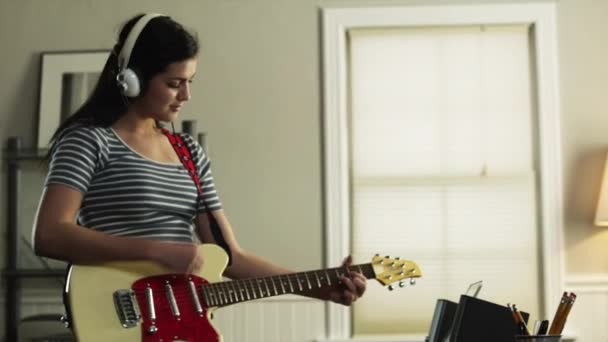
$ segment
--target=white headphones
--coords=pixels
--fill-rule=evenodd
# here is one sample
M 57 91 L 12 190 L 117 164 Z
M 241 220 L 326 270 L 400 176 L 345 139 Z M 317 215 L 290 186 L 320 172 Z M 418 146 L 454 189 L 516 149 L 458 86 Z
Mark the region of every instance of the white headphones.
M 128 97 L 137 97 L 140 93 L 141 87 L 141 83 L 136 74 L 132 69 L 128 68 L 131 54 L 138 37 L 149 21 L 155 18 L 163 15 L 155 13 L 151 13 L 143 16 L 134 24 L 128 35 L 118 56 L 118 72 L 116 78 L 117 84 L 122 94 Z

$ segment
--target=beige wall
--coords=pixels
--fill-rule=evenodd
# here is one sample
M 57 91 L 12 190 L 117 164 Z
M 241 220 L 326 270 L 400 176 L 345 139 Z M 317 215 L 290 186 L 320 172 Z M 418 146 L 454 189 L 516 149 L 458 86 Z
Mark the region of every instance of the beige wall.
M 166 13 L 198 32 L 202 45 L 199 68 L 191 102 L 183 111 L 183 118 L 198 120 L 198 127 L 209 132 L 208 142 L 215 175 L 225 207 L 242 244 L 253 251 L 296 269 L 318 268 L 323 262 L 322 128 L 321 123 L 319 6 L 361 5 L 370 3 L 391 5 L 408 4 L 475 3 L 491 1 L 404 1 L 289 0 L 183 0 L 170 2 L 165 0 L 99 1 L 53 0 L 0 0 L 0 41 L 2 60 L 0 85 L 0 137 L 3 147 L 8 136 L 17 135 L 24 137 L 26 146 L 33 146 L 37 123 L 37 107 L 39 72 L 39 52 L 46 51 L 77 50 L 110 48 L 114 43 L 115 32 L 123 21 L 135 13 L 149 11 Z M 569 274 L 607 274 L 608 268 L 608 229 L 593 227 L 592 221 L 603 158 L 608 149 L 606 92 L 608 76 L 608 2 L 601 0 L 559 0 L 558 26 L 562 110 L 566 267 Z M 40 187 L 40 174 L 32 165 L 27 171 L 23 189 L 23 233 L 27 235 Z M 6 217 L 6 196 L 0 197 L 0 217 Z M 4 161 L 0 161 L 2 176 L 6 174 Z M 7 185 L 2 177 L 0 194 Z
M 607 110 L 608 80 L 608 45 L 605 40 L 608 35 L 608 2 L 587 0 L 583 1 L 559 1 L 559 29 L 562 117 L 564 171 L 566 263 L 568 272 L 572 274 L 581 273 L 599 273 L 608 276 L 608 229 L 593 226 L 594 213 L 604 160 L 608 147 L 608 114 Z

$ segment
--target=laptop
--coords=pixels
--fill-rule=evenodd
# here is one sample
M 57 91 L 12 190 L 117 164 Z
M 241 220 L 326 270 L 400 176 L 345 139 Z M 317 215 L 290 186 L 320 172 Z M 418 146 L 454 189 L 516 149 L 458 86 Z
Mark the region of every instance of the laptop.
M 444 299 L 438 299 L 435 308 L 429 331 L 429 334 L 425 342 L 443 342 L 448 333 L 453 321 L 458 303 Z M 464 294 L 468 296 L 476 298 L 481 290 L 483 284 L 482 280 L 477 282 L 471 283 Z
M 478 295 L 482 287 L 483 283 L 482 281 L 478 281 L 469 285 L 469 286 L 466 292 L 465 291 L 465 295 L 472 297 L 477 298 Z

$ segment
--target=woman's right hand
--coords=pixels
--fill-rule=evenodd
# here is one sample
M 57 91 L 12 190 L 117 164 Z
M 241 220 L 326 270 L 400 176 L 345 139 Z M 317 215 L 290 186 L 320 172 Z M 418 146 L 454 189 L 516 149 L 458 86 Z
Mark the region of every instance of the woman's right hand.
M 166 242 L 160 242 L 159 247 L 155 250 L 151 251 L 153 260 L 158 262 L 162 265 L 174 272 L 188 274 L 195 273 L 201 270 L 204 262 L 203 257 L 198 251 L 197 245 L 192 243 Z

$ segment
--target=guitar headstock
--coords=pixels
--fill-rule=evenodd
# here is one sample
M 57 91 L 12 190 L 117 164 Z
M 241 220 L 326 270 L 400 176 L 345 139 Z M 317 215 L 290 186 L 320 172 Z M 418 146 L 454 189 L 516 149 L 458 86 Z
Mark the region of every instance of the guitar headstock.
M 410 279 L 410 284 L 415 284 L 415 279 L 422 276 L 420 269 L 415 262 L 398 258 L 390 258 L 389 256 L 383 257 L 377 254 L 372 260 L 371 264 L 375 273 L 377 280 L 384 285 L 389 285 L 395 282 L 399 282 L 399 286 L 403 286 L 402 280 L 406 279 Z M 392 286 L 388 288 L 392 289 Z

